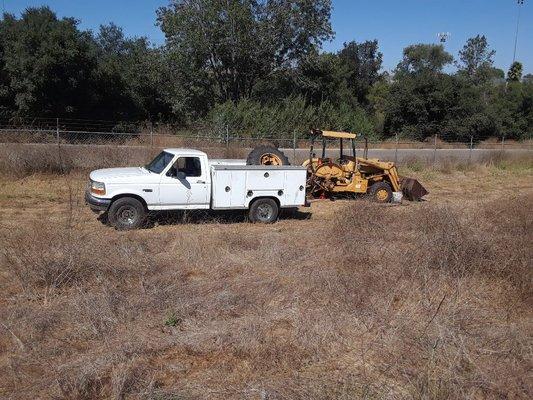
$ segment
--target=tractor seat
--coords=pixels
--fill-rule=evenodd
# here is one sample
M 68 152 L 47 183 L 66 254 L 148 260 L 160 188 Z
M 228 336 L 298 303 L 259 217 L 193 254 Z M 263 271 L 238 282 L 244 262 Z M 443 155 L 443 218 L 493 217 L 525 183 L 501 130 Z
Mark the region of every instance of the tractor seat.
M 337 162 L 338 164 L 342 165 L 346 164 L 350 162 L 355 162 L 355 158 L 351 156 L 343 155 L 341 159 L 340 157 Z

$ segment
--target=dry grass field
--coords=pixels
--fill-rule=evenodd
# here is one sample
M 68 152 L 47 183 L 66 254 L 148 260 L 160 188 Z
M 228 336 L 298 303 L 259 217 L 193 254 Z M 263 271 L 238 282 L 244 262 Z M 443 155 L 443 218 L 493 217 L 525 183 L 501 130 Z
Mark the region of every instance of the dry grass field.
M 533 268 L 533 164 L 531 159 L 518 161 L 494 160 L 482 166 L 445 164 L 435 171 L 414 162 L 400 171 L 419 178 L 431 192 L 426 202 L 384 207 L 361 200 L 320 201 L 271 225 L 253 225 L 234 214 L 172 214 L 155 216 L 149 229 L 121 233 L 101 223 L 82 203 L 87 173 L 74 170 L 60 176 L 52 165 L 45 172 L 30 161 L 21 174 L 4 170 L 0 178 L 0 398 L 5 399 L 301 399 L 530 399 L 533 395 Z M 127 155 L 114 165 L 131 163 Z

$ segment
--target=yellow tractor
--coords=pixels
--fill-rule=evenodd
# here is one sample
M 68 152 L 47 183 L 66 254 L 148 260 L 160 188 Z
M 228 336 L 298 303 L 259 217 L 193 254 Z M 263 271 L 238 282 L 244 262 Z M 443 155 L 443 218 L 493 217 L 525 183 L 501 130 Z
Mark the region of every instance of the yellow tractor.
M 343 194 L 368 194 L 375 201 L 381 203 L 390 202 L 393 198 L 393 192 L 403 192 L 404 197 L 413 201 L 418 201 L 429 192 L 415 179 L 400 177 L 394 163 L 367 158 L 368 148 L 366 143 L 363 157 L 356 157 L 355 133 L 312 130 L 310 151 L 309 158 L 302 164 L 308 169 L 307 194 L 315 198 L 325 198 Z M 248 157 L 247 164 L 280 165 L 288 165 L 288 158 L 278 149 L 271 146 L 260 146 L 253 150 Z M 340 154 L 336 160 L 326 156 L 326 148 L 327 142 L 332 139 L 338 139 Z M 314 152 L 314 144 L 318 137 L 322 142 L 322 156 L 318 158 Z M 344 145 L 346 140 L 350 142 L 351 155 L 344 155 Z

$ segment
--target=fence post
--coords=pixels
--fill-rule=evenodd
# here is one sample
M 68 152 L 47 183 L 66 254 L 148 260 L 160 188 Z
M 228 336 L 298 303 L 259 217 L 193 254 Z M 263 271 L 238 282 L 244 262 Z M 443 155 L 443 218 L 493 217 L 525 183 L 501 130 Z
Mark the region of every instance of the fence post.
M 226 138 L 225 136 L 226 148 L 230 147 L 229 146 L 229 127 L 230 126 L 226 125 Z
M 150 145 L 153 149 L 154 142 L 153 133 L 153 124 L 154 123 L 150 122 Z
M 293 164 L 296 164 L 296 131 L 293 131 Z
M 56 118 L 56 137 L 57 145 L 60 146 L 60 139 L 59 122 L 59 118 Z
M 471 134 L 470 138 L 470 142 L 469 155 L 469 163 L 470 165 L 472 161 L 473 145 L 473 137 Z
M 501 148 L 502 153 L 504 151 L 505 139 L 505 135 L 502 135 Z
M 58 151 L 59 164 L 62 175 L 64 172 L 61 150 L 60 141 L 60 135 L 59 122 L 59 118 L 56 118 L 56 136 Z
M 395 133 L 395 164 L 399 163 L 398 162 L 398 148 L 399 142 L 398 133 Z
M 433 165 L 434 167 L 436 163 L 437 147 L 437 134 L 435 134 L 434 139 L 434 152 L 433 161 Z

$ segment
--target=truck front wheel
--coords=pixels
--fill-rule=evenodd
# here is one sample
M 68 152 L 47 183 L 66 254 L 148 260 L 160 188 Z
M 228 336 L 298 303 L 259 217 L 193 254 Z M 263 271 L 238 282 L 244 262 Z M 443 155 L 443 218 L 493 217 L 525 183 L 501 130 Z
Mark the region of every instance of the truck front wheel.
M 114 201 L 109 208 L 108 213 L 109 222 L 118 230 L 129 230 L 136 229 L 142 226 L 146 219 L 146 210 L 142 203 L 137 199 L 130 197 L 123 197 Z
M 275 200 L 268 198 L 260 199 L 253 202 L 249 210 L 249 218 L 251 222 L 268 223 L 272 223 L 276 221 L 278 217 L 279 211 L 278 205 Z

